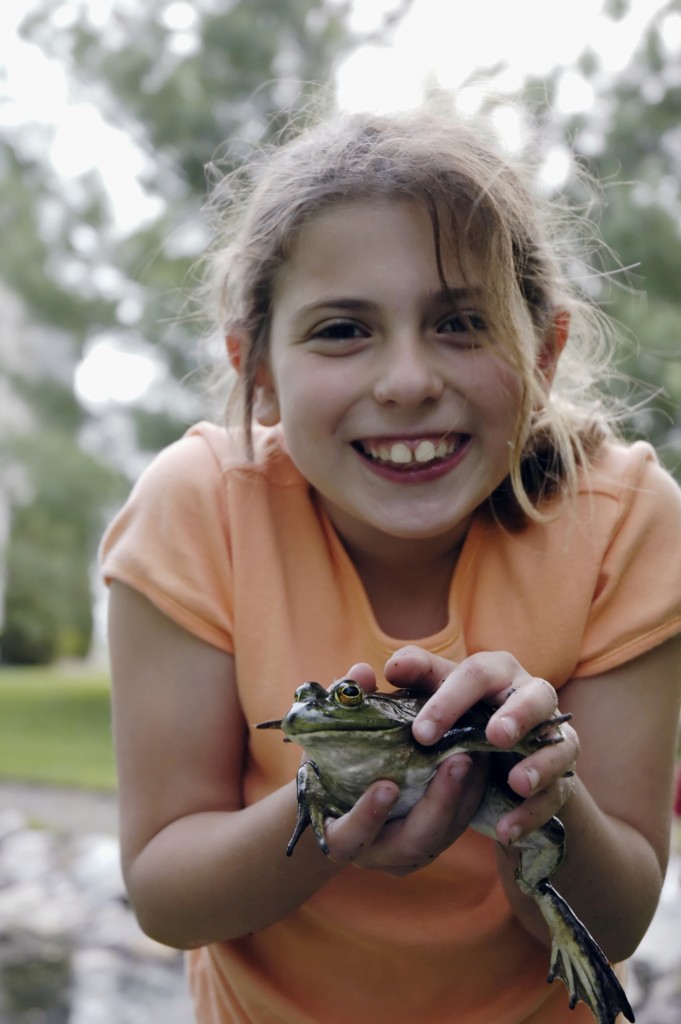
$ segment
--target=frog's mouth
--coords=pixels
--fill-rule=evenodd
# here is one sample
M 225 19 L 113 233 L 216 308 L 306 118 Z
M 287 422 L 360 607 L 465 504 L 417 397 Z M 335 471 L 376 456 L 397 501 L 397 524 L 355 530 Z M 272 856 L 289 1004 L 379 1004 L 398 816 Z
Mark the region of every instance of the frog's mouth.
M 351 722 L 345 723 L 335 723 L 331 724 L 323 722 L 311 725 L 306 722 L 304 728 L 291 730 L 298 736 L 326 734 L 330 736 L 339 732 L 348 731 L 360 736 L 364 734 L 374 734 L 378 732 L 387 733 L 404 727 L 404 723 L 396 722 L 392 723 L 365 724 L 358 726 Z M 295 723 L 283 721 L 281 727 L 286 732 L 286 725 Z
M 254 727 L 257 729 L 282 728 L 282 719 L 276 720 L 270 720 L 255 724 Z
M 383 732 L 387 732 L 404 727 L 404 723 L 398 721 L 392 722 L 388 721 L 372 724 L 363 724 L 359 726 L 353 721 L 340 722 L 336 721 L 332 723 L 322 721 L 312 724 L 306 721 L 303 729 L 294 730 L 296 737 L 313 734 L 318 736 L 322 734 L 332 735 L 342 731 L 351 731 L 356 734 Z M 285 719 L 271 720 L 255 724 L 256 729 L 271 729 L 278 728 L 287 733 L 287 726 L 295 725 L 298 715 L 289 715 Z M 287 736 L 285 741 L 290 741 Z

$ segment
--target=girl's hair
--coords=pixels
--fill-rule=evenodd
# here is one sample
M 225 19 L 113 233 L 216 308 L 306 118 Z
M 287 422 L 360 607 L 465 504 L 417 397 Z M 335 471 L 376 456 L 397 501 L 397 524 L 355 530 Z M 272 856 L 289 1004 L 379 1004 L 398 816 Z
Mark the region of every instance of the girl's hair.
M 301 227 L 323 209 L 356 200 L 384 202 L 407 199 L 422 204 L 431 219 L 438 270 L 446 287 L 442 251 L 454 251 L 465 276 L 473 264 L 485 268 L 484 317 L 493 343 L 521 378 L 523 399 L 509 451 L 509 476 L 490 498 L 490 509 L 509 527 L 520 526 L 526 517 L 546 519 L 545 499 L 561 493 L 574 493 L 578 470 L 614 432 L 605 405 L 593 385 L 603 379 L 608 326 L 606 318 L 571 286 L 563 267 L 571 257 L 563 251 L 568 236 L 564 209 L 558 218 L 532 184 L 532 177 L 500 152 L 481 126 L 452 116 L 421 111 L 401 116 L 341 115 L 261 153 L 255 168 L 235 172 L 218 184 L 211 202 L 219 217 L 219 229 L 209 263 L 208 283 L 222 335 L 236 332 L 250 339 L 230 397 L 228 416 L 240 407 L 250 452 L 255 369 L 267 357 L 273 295 L 278 272 L 289 258 Z M 557 315 L 570 324 L 569 339 L 550 393 L 537 356 L 543 331 L 553 329 Z

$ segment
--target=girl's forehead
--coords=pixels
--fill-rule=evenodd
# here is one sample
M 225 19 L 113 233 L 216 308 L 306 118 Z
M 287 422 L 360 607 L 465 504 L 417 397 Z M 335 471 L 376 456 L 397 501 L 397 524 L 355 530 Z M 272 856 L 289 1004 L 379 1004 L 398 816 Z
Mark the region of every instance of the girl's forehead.
M 306 217 L 293 236 L 283 261 L 281 277 L 285 279 L 289 272 L 306 267 L 319 270 L 319 260 L 327 263 L 329 254 L 359 262 L 367 247 L 388 262 L 398 258 L 406 247 L 421 259 L 428 253 L 441 279 L 480 276 L 481 263 L 479 249 L 469 231 L 459 225 L 466 220 L 455 210 L 430 209 L 418 198 L 353 198 L 330 204 Z
M 486 286 L 480 263 L 470 255 L 462 263 L 458 246 L 438 243 L 429 211 L 414 200 L 378 201 L 347 201 L 320 212 L 306 222 L 275 278 L 272 299 L 273 324 L 302 324 L 322 310 L 332 306 L 337 310 L 382 309 L 396 316 L 413 316 L 416 310 L 451 308 L 451 303 L 487 302 L 482 293 Z

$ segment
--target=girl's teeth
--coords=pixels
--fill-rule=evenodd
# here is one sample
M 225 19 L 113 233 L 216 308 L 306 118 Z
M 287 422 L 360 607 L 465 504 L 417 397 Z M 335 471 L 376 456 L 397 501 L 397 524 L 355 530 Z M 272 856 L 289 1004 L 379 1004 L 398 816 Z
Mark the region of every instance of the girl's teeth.
M 376 448 L 372 448 L 368 451 L 373 457 L 383 462 L 406 466 L 412 463 L 423 464 L 430 462 L 437 458 L 444 458 L 451 454 L 454 447 L 451 442 L 442 440 L 435 444 L 431 440 L 425 439 L 419 442 L 414 449 L 404 442 L 397 442 L 391 445 L 381 445 Z
M 414 456 L 417 462 L 424 463 L 432 460 L 435 456 L 436 452 L 435 447 L 431 441 L 427 440 L 423 440 L 419 444 L 414 452 Z
M 406 444 L 402 443 L 395 443 L 390 449 L 389 460 L 395 463 L 402 464 L 409 464 L 412 460 L 412 452 Z

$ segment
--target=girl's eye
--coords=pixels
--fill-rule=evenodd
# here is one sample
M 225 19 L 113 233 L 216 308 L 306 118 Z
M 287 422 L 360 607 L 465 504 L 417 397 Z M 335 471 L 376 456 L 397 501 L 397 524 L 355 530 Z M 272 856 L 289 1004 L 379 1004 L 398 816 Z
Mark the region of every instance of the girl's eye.
M 474 334 L 486 331 L 486 323 L 482 315 L 474 311 L 463 311 L 449 316 L 439 323 L 438 329 L 441 333 L 464 334 Z
M 333 341 L 344 341 L 361 339 L 368 337 L 368 331 L 358 324 L 351 321 L 343 320 L 338 320 L 323 324 L 313 330 L 310 338 Z

